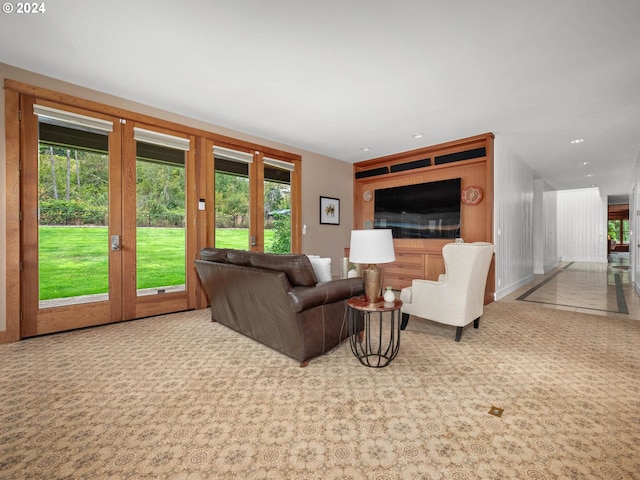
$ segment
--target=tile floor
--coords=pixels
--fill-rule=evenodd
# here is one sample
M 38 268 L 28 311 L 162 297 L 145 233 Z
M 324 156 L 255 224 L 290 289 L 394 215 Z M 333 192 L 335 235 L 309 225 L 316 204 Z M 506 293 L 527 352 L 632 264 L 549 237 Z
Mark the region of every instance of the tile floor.
M 640 320 L 640 297 L 635 290 L 630 277 L 628 253 L 615 253 L 610 255 L 608 264 L 600 263 L 563 262 L 553 270 L 544 275 L 536 275 L 534 281 L 500 300 L 502 301 L 535 302 L 546 307 L 606 316 L 613 316 Z

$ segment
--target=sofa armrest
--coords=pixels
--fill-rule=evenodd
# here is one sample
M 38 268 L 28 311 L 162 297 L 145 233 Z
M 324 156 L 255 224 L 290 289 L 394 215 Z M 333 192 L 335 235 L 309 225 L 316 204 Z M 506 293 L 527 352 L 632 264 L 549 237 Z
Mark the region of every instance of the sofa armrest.
M 347 278 L 322 283 L 309 287 L 295 287 L 288 292 L 291 303 L 292 309 L 296 313 L 318 306 L 332 303 L 344 300 L 363 293 L 363 278 Z

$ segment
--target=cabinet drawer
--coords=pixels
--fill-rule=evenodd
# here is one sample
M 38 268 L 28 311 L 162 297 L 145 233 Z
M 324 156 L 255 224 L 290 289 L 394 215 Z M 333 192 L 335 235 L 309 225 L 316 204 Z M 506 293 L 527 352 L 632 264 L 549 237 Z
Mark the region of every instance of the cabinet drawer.
M 392 263 L 384 266 L 384 271 L 385 275 L 407 276 L 411 276 L 414 278 L 423 278 L 424 274 L 424 266 L 421 264 L 404 264 Z
M 383 280 L 383 288 L 387 286 L 391 286 L 395 290 L 400 290 L 406 287 L 411 286 L 412 280 L 417 277 L 410 276 L 394 275 L 386 275 L 385 273 Z
M 424 255 L 420 254 L 410 253 L 396 252 L 395 257 L 396 255 L 396 260 L 393 264 L 398 263 L 408 265 L 420 265 L 420 266 L 424 265 Z

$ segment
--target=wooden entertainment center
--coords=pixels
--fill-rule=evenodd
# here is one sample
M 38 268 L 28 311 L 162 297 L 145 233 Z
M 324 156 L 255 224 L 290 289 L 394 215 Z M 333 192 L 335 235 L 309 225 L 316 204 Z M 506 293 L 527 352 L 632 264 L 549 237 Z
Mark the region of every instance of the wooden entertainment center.
M 375 197 L 376 190 L 393 187 L 425 183 L 456 178 L 461 178 L 462 201 L 460 207 L 460 237 L 466 242 L 493 242 L 493 133 L 481 135 L 369 160 L 354 164 L 354 229 L 373 228 Z M 391 285 L 395 290 L 411 285 L 411 280 L 420 278 L 435 280 L 444 272 L 444 262 L 442 256 L 442 247 L 455 239 L 417 238 L 395 238 L 394 243 L 396 254 L 396 262 L 384 265 L 384 285 Z M 494 299 L 495 285 L 494 262 L 492 263 L 485 293 L 485 304 Z

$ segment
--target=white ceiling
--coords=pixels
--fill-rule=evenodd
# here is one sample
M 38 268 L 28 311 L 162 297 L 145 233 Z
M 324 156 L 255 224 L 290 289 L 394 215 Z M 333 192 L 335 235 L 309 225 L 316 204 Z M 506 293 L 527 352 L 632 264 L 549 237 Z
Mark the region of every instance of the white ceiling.
M 640 1 L 636 0 L 392 0 L 111 0 L 103 2 L 80 0 L 52 0 L 43 2 L 47 11 L 36 14 L 0 14 L 0 62 L 191 117 L 349 162 L 354 162 L 493 131 L 542 178 L 558 189 L 598 186 L 604 195 L 628 195 L 630 175 L 640 153 Z M 583 144 L 570 144 L 574 138 L 584 138 Z

